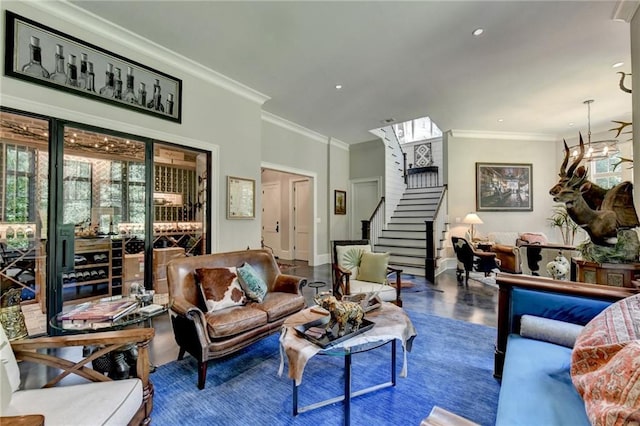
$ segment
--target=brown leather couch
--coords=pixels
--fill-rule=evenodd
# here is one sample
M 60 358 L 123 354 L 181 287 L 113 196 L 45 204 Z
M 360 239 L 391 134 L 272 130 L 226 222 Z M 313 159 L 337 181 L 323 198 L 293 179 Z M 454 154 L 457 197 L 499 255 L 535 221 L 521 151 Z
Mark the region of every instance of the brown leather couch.
M 182 359 L 187 351 L 198 360 L 198 389 L 204 389 L 208 361 L 231 354 L 271 334 L 279 331 L 285 318 L 305 308 L 305 301 L 300 289 L 306 284 L 306 279 L 281 273 L 274 257 L 268 250 L 245 250 L 240 251 L 179 258 L 170 261 L 167 266 L 167 272 L 172 324 L 176 341 L 180 348 L 178 359 Z M 242 266 L 245 262 L 249 263 L 257 272 L 268 286 L 268 291 L 262 303 L 251 302 L 241 306 L 235 306 L 208 313 L 200 288 L 200 284 L 196 282 L 194 271 L 199 268 L 205 268 Z

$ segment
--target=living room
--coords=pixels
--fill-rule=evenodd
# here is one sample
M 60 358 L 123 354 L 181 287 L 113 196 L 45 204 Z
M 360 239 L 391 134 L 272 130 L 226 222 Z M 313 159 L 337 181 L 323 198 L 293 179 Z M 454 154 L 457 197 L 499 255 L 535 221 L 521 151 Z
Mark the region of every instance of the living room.
M 212 202 L 208 221 L 212 253 L 261 247 L 261 223 L 259 210 L 253 220 L 234 220 L 227 217 L 227 177 L 234 176 L 260 182 L 262 168 L 307 177 L 312 183 L 312 241 L 309 248 L 309 267 L 331 263 L 331 240 L 356 238 L 351 229 L 349 203 L 346 215 L 334 215 L 334 190 L 350 189 L 353 165 L 360 160 L 351 154 L 359 149 L 354 145 L 380 142 L 372 134 L 368 140 L 359 134 L 352 139 L 342 138 L 315 126 L 311 119 L 296 121 L 280 111 L 277 93 L 262 92 L 243 82 L 242 76 L 226 75 L 224 70 L 208 67 L 159 45 L 153 38 L 126 29 L 126 25 L 99 13 L 100 8 L 109 9 L 104 3 L 97 3 L 92 14 L 90 5 L 82 2 L 24 2 L 10 1 L 2 3 L 2 13 L 10 11 L 181 79 L 183 89 L 181 122 L 174 122 L 120 108 L 4 75 L 0 79 L 2 90 L 2 107 L 21 112 L 34 113 L 96 128 L 136 135 L 211 153 L 211 167 L 208 175 Z M 560 235 L 549 228 L 547 219 L 552 212 L 554 203 L 547 191 L 555 184 L 562 159 L 562 136 L 572 145 L 576 144 L 578 130 L 585 132 L 586 115 L 582 101 L 593 96 L 603 109 L 594 110 L 593 116 L 598 122 L 591 139 L 610 138 L 610 119 L 640 120 L 637 95 L 623 94 L 634 107 L 626 111 L 608 111 L 598 95 L 583 89 L 584 94 L 568 101 L 580 112 L 575 119 L 575 127 L 561 133 L 541 130 L 501 131 L 498 123 L 493 130 L 476 130 L 472 127 L 446 127 L 443 142 L 446 147 L 444 170 L 448 191 L 449 216 L 454 227 L 467 228 L 455 220 L 475 210 L 475 162 L 530 163 L 533 168 L 533 210 L 529 212 L 486 212 L 482 214 L 483 224 L 476 229 L 485 234 L 494 231 L 543 231 L 555 242 L 560 242 Z M 640 69 L 640 24 L 636 13 L 635 20 L 623 24 L 630 40 L 630 59 L 623 70 Z M 370 129 L 381 125 L 380 120 L 392 116 L 397 119 L 414 118 L 416 113 L 402 110 L 370 118 Z M 335 100 L 335 114 L 339 114 L 339 105 L 355 101 L 339 97 L 348 87 L 333 92 L 334 81 L 325 82 Z M 633 143 L 624 135 L 619 138 L 621 148 L 631 157 Z M 449 82 L 454 91 L 456 80 L 473 79 L 470 74 L 459 71 Z M 503 109 L 526 109 L 523 95 Z M 616 71 L 609 69 L 611 91 L 618 91 Z M 482 110 L 482 100 L 475 100 L 464 108 Z M 635 180 L 636 171 L 624 168 L 625 179 Z M 530 91 L 531 98 L 550 88 L 534 87 Z M 639 82 L 636 78 L 632 84 L 635 93 L 640 93 Z M 526 81 L 510 81 L 509 85 L 528 86 Z M 256 206 L 260 206 L 261 190 L 256 189 Z M 183 29 L 167 25 L 167 31 L 179 32 Z M 279 76 L 265 72 L 265 77 L 277 80 Z M 371 177 L 380 177 L 379 170 L 371 170 Z M 313 108 L 309 107 L 305 117 L 313 116 Z M 149 10 L 149 19 L 160 12 Z M 96 70 L 101 84 L 103 70 Z M 572 75 L 567 75 L 566 84 L 571 85 Z M 615 6 L 612 2 L 606 8 L 608 13 Z M 493 81 L 497 93 L 502 87 Z M 309 99 L 311 107 L 317 99 Z

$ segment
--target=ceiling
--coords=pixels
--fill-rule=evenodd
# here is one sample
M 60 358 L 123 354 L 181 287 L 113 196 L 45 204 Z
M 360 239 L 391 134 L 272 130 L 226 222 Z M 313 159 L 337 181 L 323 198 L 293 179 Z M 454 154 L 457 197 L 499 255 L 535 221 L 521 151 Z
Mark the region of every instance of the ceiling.
M 631 95 L 619 89 L 617 71 L 631 72 L 629 23 L 612 20 L 617 2 L 570 1 L 361 1 L 229 2 L 207 1 L 90 1 L 72 1 L 72 3 L 271 97 L 262 109 L 312 130 L 350 144 L 375 139 L 369 130 L 384 126 L 383 120 L 391 118 L 399 122 L 428 115 L 445 131 L 450 129 L 492 132 L 508 132 L 573 137 L 580 131 L 587 133 L 587 109 L 582 101 L 592 98 L 591 123 L 593 133 L 612 128 L 611 120 L 631 121 Z M 481 26 L 486 31 L 476 38 L 472 31 Z M 616 62 L 625 62 L 621 68 L 611 68 Z M 344 87 L 336 91 L 336 83 Z

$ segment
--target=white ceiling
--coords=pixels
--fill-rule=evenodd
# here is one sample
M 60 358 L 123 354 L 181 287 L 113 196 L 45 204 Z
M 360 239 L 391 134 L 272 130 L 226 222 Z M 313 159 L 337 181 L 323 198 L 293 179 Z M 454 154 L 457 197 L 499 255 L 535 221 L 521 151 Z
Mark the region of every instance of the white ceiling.
M 587 110 L 583 100 L 594 99 L 591 115 L 593 133 L 613 127 L 610 120 L 631 120 L 631 95 L 618 89 L 618 71 L 631 72 L 629 23 L 612 20 L 616 2 L 574 1 L 419 1 L 291 2 L 139 1 L 72 1 L 77 5 L 169 49 L 217 71 L 270 97 L 262 109 L 345 143 L 356 143 L 374 139 L 369 130 L 383 125 L 381 120 L 394 117 L 398 122 L 428 115 L 444 130 L 455 129 L 495 132 L 513 132 L 575 137 L 579 130 L 586 134 Z M 479 38 L 470 33 L 479 26 L 486 30 Z M 614 70 L 612 64 L 622 61 L 626 65 Z M 343 90 L 335 90 L 335 84 L 343 84 Z

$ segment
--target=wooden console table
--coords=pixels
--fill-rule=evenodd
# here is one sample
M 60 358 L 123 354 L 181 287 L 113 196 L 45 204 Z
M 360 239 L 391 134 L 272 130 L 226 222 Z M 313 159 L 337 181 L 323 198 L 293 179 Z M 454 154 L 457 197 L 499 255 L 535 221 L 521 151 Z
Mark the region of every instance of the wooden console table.
M 632 281 L 640 279 L 640 263 L 626 263 L 622 264 L 589 262 L 581 259 L 572 258 L 572 264 L 576 269 L 576 279 L 580 282 L 630 288 L 637 288 Z

